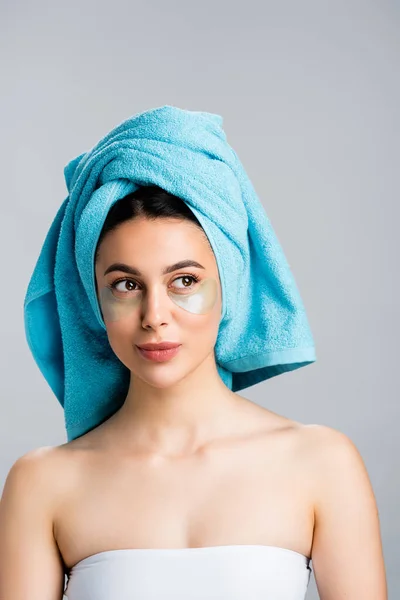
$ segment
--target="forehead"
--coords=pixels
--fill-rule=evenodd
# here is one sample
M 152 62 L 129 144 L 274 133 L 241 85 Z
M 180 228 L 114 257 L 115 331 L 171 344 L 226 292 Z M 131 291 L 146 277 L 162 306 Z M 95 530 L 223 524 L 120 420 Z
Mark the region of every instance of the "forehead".
M 211 265 L 215 264 L 215 258 L 204 232 L 195 224 L 185 219 L 180 220 L 176 219 L 159 218 L 154 220 L 143 218 L 135 218 L 118 225 L 115 229 L 107 233 L 102 242 L 99 249 L 99 260 L 103 264 L 119 260 L 134 261 L 136 266 L 156 264 L 162 265 L 184 258 L 200 259 Z

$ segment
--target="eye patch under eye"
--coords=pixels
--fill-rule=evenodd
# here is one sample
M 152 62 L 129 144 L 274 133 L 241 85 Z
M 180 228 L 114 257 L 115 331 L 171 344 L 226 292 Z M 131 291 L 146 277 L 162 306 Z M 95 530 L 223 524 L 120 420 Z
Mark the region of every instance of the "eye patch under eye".
M 185 310 L 194 314 L 205 314 L 211 310 L 216 303 L 218 287 L 216 279 L 208 278 L 199 282 L 193 290 L 186 293 L 178 293 L 168 290 L 167 294 L 174 303 Z M 103 316 L 105 321 L 116 321 L 128 315 L 139 306 L 141 299 L 141 295 L 135 291 L 133 293 L 125 292 L 126 297 L 117 297 L 109 286 L 104 286 L 99 293 L 99 301 Z

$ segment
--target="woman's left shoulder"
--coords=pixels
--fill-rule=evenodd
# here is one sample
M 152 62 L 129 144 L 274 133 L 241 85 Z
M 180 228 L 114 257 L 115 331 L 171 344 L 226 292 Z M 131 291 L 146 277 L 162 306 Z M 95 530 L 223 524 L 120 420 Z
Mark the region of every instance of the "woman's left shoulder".
M 308 424 L 301 427 L 298 432 L 298 455 L 304 459 L 310 476 L 309 480 L 314 484 L 315 498 L 315 513 L 325 514 L 327 506 L 332 508 L 335 496 L 341 491 L 346 490 L 347 503 L 349 506 L 350 498 L 354 499 L 354 504 L 362 504 L 373 513 L 376 509 L 375 497 L 368 471 L 362 455 L 355 442 L 343 432 L 332 427 L 319 424 Z M 341 500 L 342 496 L 336 499 Z
M 340 597 L 359 597 L 365 599 L 387 599 L 387 592 L 378 506 L 366 465 L 354 441 L 346 434 L 329 426 L 312 424 L 303 426 L 299 432 L 299 454 L 307 469 L 307 480 L 311 485 L 314 520 L 314 529 L 312 547 L 312 557 L 316 582 L 321 597 L 330 597 L 333 584 Z
M 299 442 L 308 450 L 320 460 L 334 458 L 338 460 L 347 458 L 356 462 L 363 463 L 361 455 L 354 441 L 342 431 L 326 425 L 320 424 L 299 424 L 296 429 Z

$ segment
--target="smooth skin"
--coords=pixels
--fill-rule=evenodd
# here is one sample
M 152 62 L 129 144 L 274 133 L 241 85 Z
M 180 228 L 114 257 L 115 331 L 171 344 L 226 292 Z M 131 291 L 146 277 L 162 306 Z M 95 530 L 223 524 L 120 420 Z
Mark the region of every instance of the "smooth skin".
M 124 223 L 104 238 L 96 266 L 97 288 L 124 277 L 136 284 L 126 284 L 126 291 L 143 296 L 137 310 L 122 320 L 105 324 L 112 349 L 133 375 L 124 405 L 112 417 L 80 438 L 56 447 L 44 447 L 30 451 L 16 460 L 8 473 L 0 504 L 0 599 L 15 600 L 62 600 L 65 572 L 82 559 L 101 551 L 123 548 L 176 548 L 240 544 L 265 544 L 290 549 L 310 556 L 320 598 L 326 600 L 387 600 L 387 589 L 377 506 L 368 473 L 356 446 L 345 434 L 324 425 L 304 425 L 266 409 L 229 390 L 220 378 L 215 365 L 214 349 L 221 312 L 221 289 L 215 257 L 198 228 L 187 221 L 165 220 L 148 221 L 142 218 Z M 210 312 L 203 315 L 189 313 L 172 302 L 166 293 L 170 286 L 182 286 L 182 278 L 193 273 L 201 277 L 214 277 L 218 282 L 218 300 Z M 166 363 L 151 363 L 140 356 L 133 344 L 172 339 L 183 344 L 179 353 Z M 183 259 L 193 259 L 205 267 L 188 267 L 162 275 L 162 269 Z M 103 275 L 106 268 L 117 261 L 139 269 L 141 276 L 117 271 Z

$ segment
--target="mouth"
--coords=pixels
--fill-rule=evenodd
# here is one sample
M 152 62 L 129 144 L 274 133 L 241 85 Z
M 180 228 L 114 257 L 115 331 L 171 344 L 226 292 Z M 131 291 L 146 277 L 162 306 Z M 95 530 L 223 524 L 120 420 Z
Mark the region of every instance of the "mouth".
M 137 346 L 140 348 L 146 350 L 163 350 L 173 348 L 181 345 L 180 343 L 167 341 L 162 341 L 164 342 L 154 343 L 147 343 L 140 345 Z
M 168 347 L 163 349 L 157 349 L 153 350 L 140 347 L 136 345 L 136 347 L 140 355 L 145 359 L 155 362 L 164 362 L 172 358 L 177 355 L 181 347 L 181 344 L 173 344 Z

